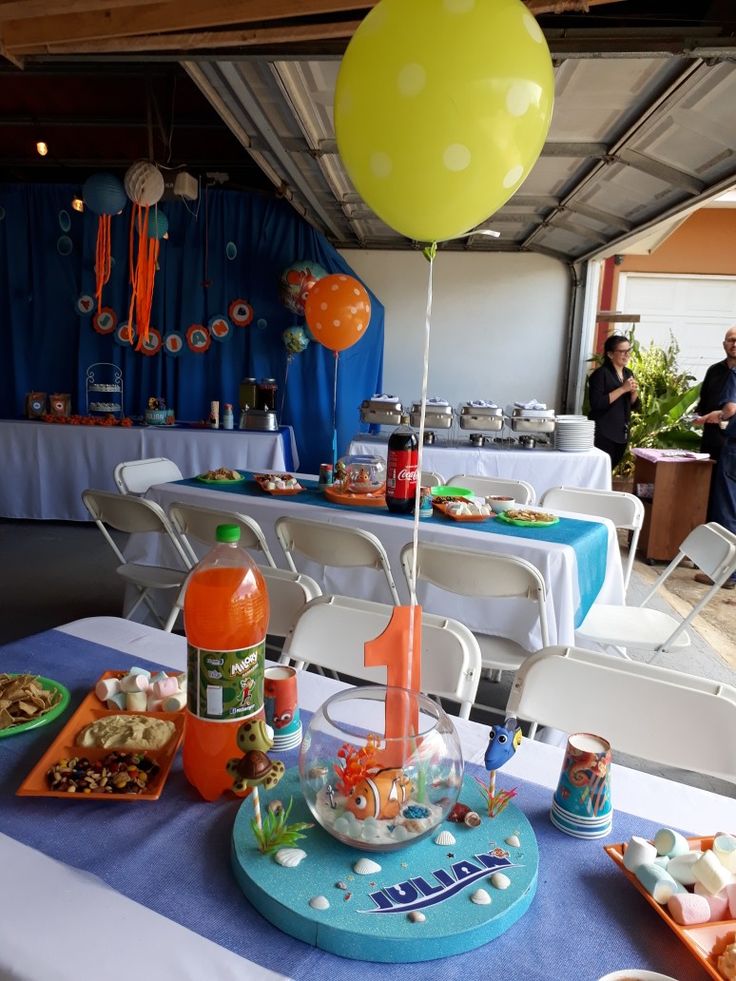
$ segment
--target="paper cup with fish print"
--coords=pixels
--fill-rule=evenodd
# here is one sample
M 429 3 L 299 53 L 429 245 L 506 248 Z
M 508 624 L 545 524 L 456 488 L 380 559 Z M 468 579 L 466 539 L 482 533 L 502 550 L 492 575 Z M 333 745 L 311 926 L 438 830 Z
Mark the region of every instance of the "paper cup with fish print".
M 557 828 L 565 833 L 578 838 L 597 838 L 606 836 L 611 832 L 613 814 L 610 783 L 611 749 L 609 742 L 602 737 L 589 733 L 577 733 L 569 736 L 559 782 L 553 798 L 550 819 Z
M 273 729 L 274 735 L 273 750 L 278 752 L 294 748 L 301 743 L 302 731 L 297 695 L 297 672 L 292 666 L 278 665 L 264 669 L 264 705 L 267 724 Z

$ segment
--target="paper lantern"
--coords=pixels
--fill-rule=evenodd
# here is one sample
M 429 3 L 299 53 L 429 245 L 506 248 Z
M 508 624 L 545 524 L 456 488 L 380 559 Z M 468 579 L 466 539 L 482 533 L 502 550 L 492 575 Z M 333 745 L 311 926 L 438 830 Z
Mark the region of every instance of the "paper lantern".
M 159 251 L 159 237 L 150 236 L 149 209 L 158 203 L 164 193 L 164 179 L 157 167 L 148 161 L 142 160 L 133 164 L 125 174 L 124 185 L 126 193 L 133 203 L 130 236 L 130 253 L 131 257 L 130 280 L 132 291 L 128 318 L 132 330 L 138 332 L 138 342 L 136 348 L 139 352 L 148 341 L 155 275 Z M 154 228 L 158 231 L 162 224 L 154 211 Z M 138 237 L 138 251 L 135 255 L 135 238 L 136 232 Z
M 102 172 L 90 176 L 84 183 L 82 196 L 85 206 L 93 213 L 101 216 L 117 214 L 124 210 L 126 203 L 126 194 L 122 183 L 114 174 Z
M 161 201 L 164 191 L 164 178 L 158 168 L 151 161 L 141 160 L 133 164 L 126 173 L 124 179 L 125 192 L 132 202 L 142 207 L 149 207 Z

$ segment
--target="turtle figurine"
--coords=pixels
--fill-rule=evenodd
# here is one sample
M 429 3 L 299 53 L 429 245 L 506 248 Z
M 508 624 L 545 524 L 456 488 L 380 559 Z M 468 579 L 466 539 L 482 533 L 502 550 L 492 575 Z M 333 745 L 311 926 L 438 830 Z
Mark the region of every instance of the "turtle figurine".
M 282 778 L 285 772 L 284 762 L 271 760 L 266 753 L 273 746 L 273 731 L 263 720 L 247 721 L 240 726 L 236 737 L 239 748 L 243 750 L 244 755 L 240 758 L 230 759 L 227 764 L 227 771 L 233 778 L 233 790 L 238 794 L 262 786 L 266 789 L 274 788 Z

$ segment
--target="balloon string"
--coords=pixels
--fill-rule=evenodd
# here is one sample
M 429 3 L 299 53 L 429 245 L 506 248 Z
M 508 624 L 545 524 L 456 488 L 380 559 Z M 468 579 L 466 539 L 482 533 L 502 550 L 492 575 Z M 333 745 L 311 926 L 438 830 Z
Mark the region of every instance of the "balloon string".
M 417 605 L 416 591 L 421 489 L 421 477 L 423 458 L 424 432 L 427 395 L 433 289 L 433 265 L 436 252 L 436 243 L 434 243 L 427 257 L 429 261 L 425 323 L 421 392 L 420 424 L 418 437 L 417 478 L 415 491 L 414 510 L 412 529 L 412 559 L 409 584 L 411 613 L 410 617 L 408 643 L 408 669 L 407 688 L 412 677 L 412 663 L 414 648 L 414 609 Z
M 333 416 L 332 420 L 333 424 L 333 439 L 332 452 L 333 474 L 336 467 L 337 461 L 337 403 L 338 381 L 339 351 L 334 351 L 334 370 L 333 393 Z
M 279 414 L 279 420 L 283 421 L 284 406 L 285 406 L 286 391 L 288 379 L 289 369 L 293 356 L 293 355 L 287 352 L 286 369 L 285 367 L 284 384 L 281 399 Z

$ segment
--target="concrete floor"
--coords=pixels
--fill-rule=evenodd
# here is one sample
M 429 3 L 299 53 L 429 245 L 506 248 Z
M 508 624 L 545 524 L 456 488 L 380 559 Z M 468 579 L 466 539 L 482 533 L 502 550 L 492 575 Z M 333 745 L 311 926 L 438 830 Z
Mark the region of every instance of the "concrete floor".
M 59 522 L 0 520 L 0 567 L 4 570 L 0 601 L 0 645 L 85 616 L 122 615 L 123 585 L 115 574 L 116 560 L 95 525 Z M 732 625 L 736 591 L 722 591 L 695 621 L 691 646 L 677 654 L 657 655 L 654 663 L 736 686 L 736 642 Z M 669 580 L 669 587 L 653 605 L 669 612 L 686 614 L 706 588 L 693 581 L 694 570 L 680 567 Z M 618 761 L 735 797 L 736 786 L 701 775 L 668 769 L 616 756 Z M 652 566 L 636 561 L 628 598 L 631 606 L 640 602 L 664 566 Z M 506 674 L 500 682 L 481 681 L 478 702 L 502 711 L 508 698 L 512 676 Z M 476 711 L 472 718 L 485 723 L 498 722 L 498 716 Z M 651 653 L 629 649 L 630 656 L 635 660 L 652 661 Z M 126 536 L 118 537 L 122 545 Z

